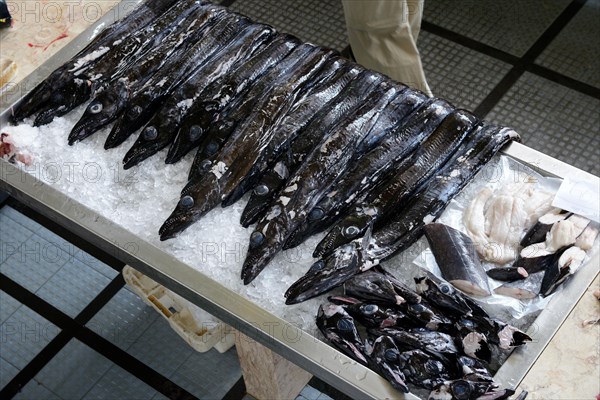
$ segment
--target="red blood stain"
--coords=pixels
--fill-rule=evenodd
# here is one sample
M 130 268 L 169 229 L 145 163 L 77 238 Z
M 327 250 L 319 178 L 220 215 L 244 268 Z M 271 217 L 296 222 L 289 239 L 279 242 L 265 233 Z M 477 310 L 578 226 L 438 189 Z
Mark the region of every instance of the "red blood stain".
M 51 41 L 47 44 L 46 45 L 42 44 L 38 44 L 28 43 L 28 46 L 34 48 L 42 48 L 44 52 L 45 51 L 54 43 L 60 40 L 68 37 L 68 35 L 65 31 L 56 38 Z

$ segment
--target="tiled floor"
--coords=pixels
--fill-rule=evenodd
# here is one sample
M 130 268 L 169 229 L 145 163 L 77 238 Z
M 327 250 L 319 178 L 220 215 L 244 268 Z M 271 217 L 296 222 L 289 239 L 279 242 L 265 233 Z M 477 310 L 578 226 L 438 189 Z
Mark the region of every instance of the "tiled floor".
M 560 16 L 574 4 L 567 0 L 510 0 L 499 2 L 491 0 L 426 0 L 424 18 L 431 28 L 422 30 L 419 42 L 426 74 L 433 92 L 460 107 L 475 110 L 485 101 L 491 102 L 486 119 L 513 127 L 521 133 L 525 144 L 595 174 L 600 173 L 600 59 L 600 0 L 588 0 L 572 19 Z M 0 290 L 0 390 L 26 372 L 31 373 L 15 399 L 167 399 L 123 361 L 115 363 L 107 352 L 84 343 L 5 292 Z M 100 302 L 96 313 L 82 322 L 92 335 L 148 366 L 180 390 L 198 398 L 223 398 L 241 375 L 234 348 L 223 355 L 213 351 L 201 354 L 193 351 L 169 328 L 167 323 L 124 286 Z M 116 282 L 118 271 L 90 255 L 8 206 L 0 207 L 0 273 L 69 317 L 78 319 L 91 301 Z M 308 41 L 341 50 L 348 47 L 341 0 L 236 0 L 230 8 Z M 532 62 L 552 71 L 543 77 L 535 74 L 535 68 L 515 64 L 555 21 L 566 19 L 554 38 L 542 44 L 540 55 Z M 47 362 L 33 371 L 30 363 L 42 349 L 66 334 L 71 335 Z M 323 400 L 331 397 L 308 385 L 297 398 L 301 400 Z M 505 75 L 521 67 L 516 82 L 504 86 Z M 446 29 L 459 35 L 443 34 Z M 489 51 L 489 45 L 501 52 Z

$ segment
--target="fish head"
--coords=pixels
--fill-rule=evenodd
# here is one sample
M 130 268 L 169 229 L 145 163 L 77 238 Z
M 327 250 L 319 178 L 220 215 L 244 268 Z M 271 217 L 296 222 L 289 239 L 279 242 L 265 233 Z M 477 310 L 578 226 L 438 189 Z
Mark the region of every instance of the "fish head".
M 65 114 L 74 108 L 83 103 L 92 95 L 92 85 L 90 81 L 76 78 L 70 81 L 66 84 L 58 88 L 51 91 L 50 99 L 44 103 L 43 108 L 38 114 L 34 122 L 34 126 L 39 126 L 51 123 L 55 116 L 60 116 Z
M 461 315 L 472 315 L 472 311 L 462 295 L 449 283 L 429 276 L 423 276 L 414 278 L 416 284 L 417 292 L 422 295 L 438 307 L 454 314 Z
M 105 145 L 105 149 L 115 148 L 121 144 L 132 134 L 145 124 L 154 112 L 156 102 L 146 104 L 138 98 L 131 98 L 126 108 L 120 116 L 117 123 L 113 127 L 106 140 Z
M 163 241 L 176 237 L 176 236 L 202 217 L 215 206 L 219 203 L 220 199 L 218 188 L 214 185 L 214 181 L 204 181 L 197 183 L 193 183 L 188 186 L 187 192 L 182 194 L 174 210 L 163 224 L 159 230 L 160 240 Z
M 446 381 L 436 387 L 431 393 L 428 398 L 430 400 L 462 400 L 479 399 L 481 395 L 485 394 L 493 386 L 489 383 L 483 382 L 475 382 L 463 379 L 458 379 L 451 381 Z
M 493 378 L 489 371 L 482 362 L 474 358 L 469 357 L 465 356 L 459 356 L 457 360 L 458 367 L 461 368 L 462 377 L 471 381 L 486 382 L 493 383 Z
M 313 255 L 315 257 L 321 257 L 330 253 L 335 249 L 364 235 L 369 227 L 372 220 L 371 216 L 366 213 L 360 215 L 356 214 L 350 215 L 345 218 L 333 227 L 321 242 L 317 246 Z
M 347 280 L 360 272 L 360 267 L 362 264 L 362 258 L 357 244 L 353 242 L 339 248 L 333 253 L 326 258 L 315 263 L 309 272 L 293 284 L 288 289 L 285 294 L 286 300 L 286 304 L 296 304 L 324 293 L 342 284 Z
M 419 302 L 421 303 L 408 303 L 403 305 L 403 308 L 407 314 L 424 324 L 427 329 L 434 330 L 436 331 L 442 328 L 450 327 L 452 321 L 424 301 Z
M 144 160 L 155 154 L 169 144 L 172 137 L 172 133 L 168 126 L 154 122 L 160 118 L 154 118 L 145 126 L 144 126 L 137 140 L 125 155 L 123 161 L 123 168 L 128 169 L 138 164 Z
M 384 335 L 385 336 L 379 336 L 373 343 L 371 351 L 369 355 L 371 363 L 376 370 L 380 371 L 383 376 L 397 389 L 405 393 L 409 393 L 409 389 L 406 383 L 406 379 L 400 368 L 400 352 L 392 338 Z
M 483 333 L 477 332 L 470 332 L 462 337 L 460 342 L 464 353 L 468 356 L 480 360 L 484 361 L 488 363 L 491 361 L 492 351 L 488 343 L 487 337 Z
M 327 339 L 348 356 L 365 365 L 368 363 L 364 351 L 364 346 L 362 340 L 355 324 L 354 320 L 341 306 L 332 304 L 326 306 L 320 305 L 316 320 L 316 324 L 319 329 Z
M 282 248 L 289 235 L 288 223 L 289 219 L 288 215 L 283 211 L 283 207 L 279 204 L 275 204 L 271 208 L 268 215 L 260 222 L 250 236 L 248 251 L 242 269 L 241 277 L 246 285 L 253 281 L 273 258 Z
M 450 376 L 448 369 L 441 361 L 422 351 L 417 349 L 400 353 L 399 358 L 400 369 L 402 370 L 407 380 L 427 389 L 432 389 L 447 380 Z
M 399 305 L 405 303 L 405 299 L 396 292 L 393 284 L 386 276 L 378 272 L 369 270 L 356 276 L 344 283 L 345 294 L 361 299 L 364 301 L 370 301 L 381 304 L 394 305 Z
M 89 136 L 102 127 L 115 120 L 120 112 L 125 107 L 130 92 L 120 85 L 114 88 L 110 88 L 97 94 L 87 107 L 79 121 L 74 126 L 69 135 L 68 141 L 70 145 Z
M 275 165 L 273 169 L 265 173 L 259 183 L 252 190 L 250 197 L 241 217 L 241 222 L 244 227 L 246 227 L 255 222 L 260 218 L 261 214 L 265 212 L 271 199 L 274 197 L 278 189 L 280 189 L 289 176 L 289 172 L 284 162 L 280 162 Z
M 199 144 L 205 136 L 206 132 L 218 109 L 217 103 L 213 102 L 201 102 L 192 104 L 191 108 L 187 112 L 179 128 L 175 138 L 167 154 L 166 163 L 170 164 L 175 163 L 185 156 L 188 152 Z

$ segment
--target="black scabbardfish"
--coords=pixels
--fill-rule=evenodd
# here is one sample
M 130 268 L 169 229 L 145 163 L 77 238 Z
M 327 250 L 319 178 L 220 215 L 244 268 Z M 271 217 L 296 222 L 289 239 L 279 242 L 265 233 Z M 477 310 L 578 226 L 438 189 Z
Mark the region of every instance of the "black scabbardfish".
M 256 182 L 273 162 L 289 145 L 297 136 L 302 125 L 307 123 L 321 108 L 326 103 L 340 92 L 344 84 L 354 76 L 354 71 L 359 72 L 356 68 L 341 56 L 336 56 L 329 59 L 321 69 L 313 81 L 299 96 L 299 100 L 283 116 L 279 123 L 274 125 L 261 139 L 256 145 L 251 144 L 245 149 L 241 149 L 228 172 L 231 175 L 228 180 L 228 185 L 223 192 L 229 193 L 223 201 L 223 206 L 231 205 L 239 199 L 256 184 Z M 339 83 L 335 81 L 341 79 Z
M 425 224 L 435 220 L 454 196 L 468 184 L 476 173 L 508 142 L 519 139 L 518 134 L 511 129 L 482 125 L 473 131 L 442 169 L 438 171 L 428 184 L 420 187 L 402 209 L 389 219 L 387 224 L 371 234 L 369 229 L 366 235 L 340 247 L 327 257 L 317 262 L 318 268 L 313 268 L 286 291 L 286 304 L 295 304 L 324 293 L 341 284 L 361 271 L 367 270 L 407 248 L 420 238 Z
M 248 60 L 220 79 L 210 84 L 200 95 L 201 99 L 193 103 L 182 120 L 175 138 L 167 154 L 166 163 L 170 164 L 178 161 L 191 150 L 200 144 L 204 139 L 208 138 L 208 133 L 212 122 L 220 112 L 224 110 L 228 105 L 242 100 L 250 87 L 260 79 L 274 66 L 290 53 L 289 52 L 299 44 L 299 40 L 291 35 L 279 34 L 271 42 L 259 50 Z M 219 146 L 216 143 L 210 146 L 213 154 L 217 151 Z M 205 154 L 206 158 L 212 154 Z
M 148 122 L 142 130 L 137 140 L 126 154 L 123 161 L 124 169 L 128 169 L 170 145 L 174 139 L 180 123 L 187 110 L 207 85 L 225 74 L 235 66 L 239 64 L 249 57 L 258 49 L 271 39 L 275 32 L 272 27 L 256 24 L 251 24 L 241 30 L 239 34 L 215 53 L 183 83 L 177 88 Z
M 265 173 L 256 185 L 242 214 L 241 221 L 242 225 L 246 227 L 255 222 L 264 215 L 291 174 L 294 174 L 303 163 L 310 152 L 321 143 L 324 137 L 334 124 L 354 111 L 383 78 L 380 74 L 364 70 L 356 75 L 352 71 L 349 84 L 346 79 L 335 81 L 343 87 L 342 91 L 326 103 L 322 108 L 296 135 L 297 139 L 290 143 L 288 147 L 283 149 L 279 157 L 271 163 L 272 167 Z
M 265 217 L 260 220 L 251 237 L 248 252 L 242 268 L 242 277 L 245 284 L 250 283 L 266 266 L 278 251 L 280 251 L 292 232 L 303 222 L 309 212 L 329 188 L 346 169 L 354 158 L 354 150 L 374 126 L 385 108 L 405 87 L 384 81 L 366 97 L 365 102 L 354 112 L 334 125 L 321 144 L 310 153 L 300 169 L 290 179 Z
M 371 191 L 381 179 L 394 172 L 394 167 L 416 149 L 427 136 L 430 130 L 421 128 L 425 119 L 431 118 L 429 114 L 418 112 L 428 104 L 426 95 L 412 90 L 407 90 L 393 101 L 389 106 L 385 121 L 378 121 L 377 126 L 380 132 L 378 136 L 382 136 L 381 142 L 372 150 L 359 159 L 348 172 L 344 174 L 327 195 L 313 208 L 304 224 L 293 233 L 286 243 L 285 249 L 297 246 L 310 236 L 329 227 L 341 217 L 358 201 Z
M 179 27 L 152 49 L 142 58 L 121 73 L 114 73 L 111 77 L 111 81 L 104 90 L 97 93 L 86 109 L 83 115 L 70 132 L 68 140 L 70 145 L 84 139 L 115 120 L 125 108 L 131 95 L 141 87 L 159 70 L 170 60 L 177 59 L 184 55 L 188 44 L 201 38 L 215 21 L 215 15 L 223 14 L 225 10 L 218 6 L 208 6 L 198 10 L 198 14 L 194 13 L 181 23 Z
M 118 46 L 123 38 L 127 37 L 130 33 L 138 31 L 148 24 L 155 20 L 177 0 L 146 0 L 121 20 L 115 22 L 104 30 L 89 44 L 70 60 L 54 71 L 28 94 L 23 99 L 13 111 L 12 120 L 17 123 L 39 111 L 41 106 L 49 100 L 53 93 L 53 89 L 61 86 L 75 77 L 75 73 L 92 65 L 103 57 L 114 47 Z
M 59 87 L 53 88 L 53 94 L 42 106 L 34 122 L 34 126 L 40 126 L 51 122 L 55 116 L 62 116 L 87 100 L 93 93 L 101 90 L 109 82 L 112 75 L 124 70 L 127 66 L 135 62 L 142 57 L 166 36 L 170 34 L 187 16 L 204 7 L 204 3 L 187 0 L 183 0 L 178 2 L 170 9 L 157 19 L 143 28 L 122 39 L 118 45 L 114 46 L 98 61 L 74 72 L 72 79 L 68 79 Z
M 179 58 L 170 60 L 156 73 L 135 93 L 131 97 L 126 108 L 113 127 L 105 144 L 106 149 L 118 146 L 137 130 L 145 124 L 164 100 L 179 84 L 183 82 L 197 69 L 226 43 L 237 34 L 239 30 L 251 23 L 246 18 L 233 14 L 226 13 L 217 15 L 215 23 L 200 39 L 194 42 L 186 41 L 186 51 Z
M 438 168 L 444 164 L 460 144 L 468 132 L 473 128 L 475 121 L 474 117 L 461 110 L 453 110 L 449 104 L 442 100 L 436 100 L 425 109 L 420 111 L 428 115 L 418 129 L 427 130 L 428 136 L 410 157 L 405 158 L 394 169 L 394 176 L 382 183 L 380 190 L 373 191 L 364 201 L 357 205 L 356 209 L 335 225 L 317 247 L 314 256 L 319 257 L 326 254 L 337 247 L 361 236 L 371 223 L 376 223 L 381 217 L 402 204 L 418 186 L 424 182 L 435 173 Z
M 279 76 L 272 85 L 268 94 L 263 95 L 260 102 L 255 103 L 255 111 L 248 116 L 244 122 L 236 126 L 231 139 L 231 146 L 222 150 L 207 160 L 206 173 L 194 176 L 182 191 L 182 196 L 176 208 L 159 230 L 161 240 L 172 238 L 195 222 L 222 201 L 223 197 L 221 179 L 230 165 L 227 157 L 235 153 L 235 147 L 264 133 L 264 129 L 277 121 L 281 113 L 288 109 L 294 101 L 298 90 L 315 74 L 330 55 L 332 51 L 325 51 L 312 45 L 302 44 L 294 49 L 271 73 Z

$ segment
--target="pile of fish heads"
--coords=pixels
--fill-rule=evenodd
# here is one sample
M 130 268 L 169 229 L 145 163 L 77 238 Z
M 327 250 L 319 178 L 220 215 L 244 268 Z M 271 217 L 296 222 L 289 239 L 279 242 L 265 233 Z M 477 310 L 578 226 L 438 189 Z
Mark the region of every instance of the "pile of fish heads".
M 522 299 L 530 299 L 540 295 L 545 297 L 551 294 L 574 274 L 584 262 L 587 250 L 591 249 L 598 234 L 597 226 L 588 219 L 572 213 L 556 209 L 540 217 L 536 223 L 525 235 L 520 243 L 522 249 L 518 258 L 511 266 L 494 268 L 487 271 L 487 275 L 492 278 L 507 283 L 495 289 L 495 293 Z
M 415 278 L 416 291 L 404 285 L 380 267 L 354 276 L 344 283 L 344 295 L 329 297 L 330 303 L 320 306 L 316 320 L 318 327 L 328 341 L 347 356 L 381 374 L 398 390 L 408 393 L 411 385 L 432 391 L 429 399 L 505 399 L 514 394 L 513 390 L 500 388 L 496 385 L 488 368 L 489 363 L 503 352 L 507 352 L 532 340 L 529 336 L 514 327 L 492 318 L 473 300 L 463 295 L 447 282 L 430 275 Z
M 196 151 L 189 178 L 171 215 L 158 231 L 162 240 L 172 239 L 218 205 L 228 206 L 250 191 L 251 195 L 241 221 L 244 226 L 256 224 L 250 237 L 248 252 L 241 275 L 246 285 L 256 278 L 278 251 L 298 245 L 314 233 L 329 229 L 329 233 L 314 252 L 320 259 L 286 294 L 288 303 L 296 303 L 325 292 L 410 246 L 423 234 L 424 221 L 437 219 L 447 204 L 506 143 L 520 138 L 513 130 L 484 123 L 468 112 L 409 88 L 341 57 L 337 52 L 309 44 L 209 2 L 193 0 L 146 0 L 128 16 L 104 30 L 93 42 L 34 89 L 14 111 L 14 122 L 35 116 L 34 125 L 44 124 L 89 100 L 87 108 L 67 139 L 71 146 L 113 123 L 105 148 L 117 147 L 133 134 L 139 135 L 124 159 L 124 168 L 132 168 L 167 147 L 167 163 L 175 163 L 192 150 Z

